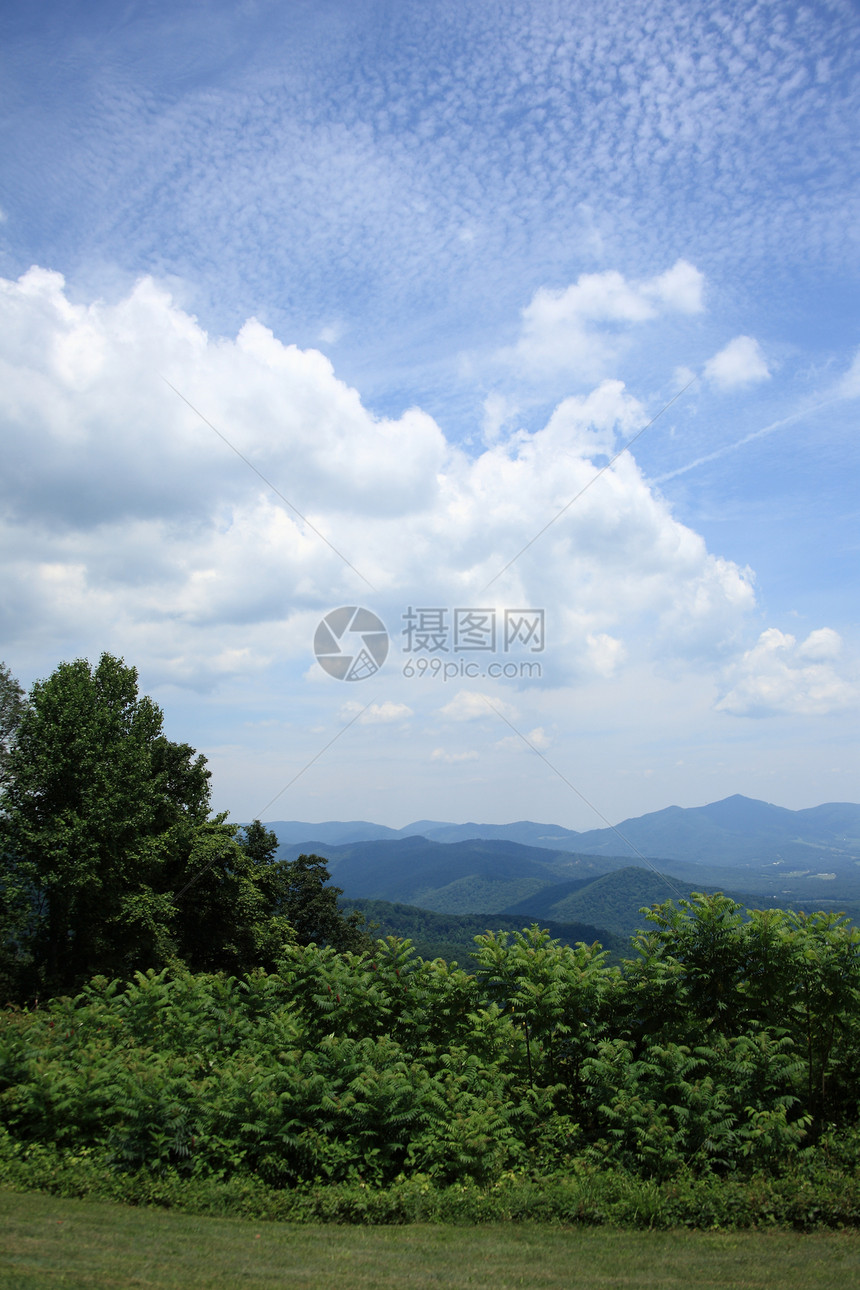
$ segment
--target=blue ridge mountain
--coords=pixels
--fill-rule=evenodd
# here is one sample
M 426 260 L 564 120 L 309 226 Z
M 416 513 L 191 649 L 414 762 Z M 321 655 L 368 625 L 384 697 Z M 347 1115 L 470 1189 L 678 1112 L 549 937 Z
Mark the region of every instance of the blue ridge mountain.
M 522 900 L 500 912 L 504 915 L 518 917 L 525 923 L 539 921 L 543 926 L 546 922 L 595 924 L 615 936 L 630 936 L 635 930 L 645 928 L 650 924 L 640 910 L 669 900 L 688 899 L 696 892 L 716 890 L 709 885 L 684 883 L 676 878 L 636 866 L 626 866 L 603 875 L 582 881 L 557 884 Z M 726 892 L 743 904 L 747 899 L 742 895 Z
M 555 852 L 563 851 L 641 861 L 644 857 L 660 861 L 677 860 L 730 866 L 782 862 L 793 868 L 826 871 L 829 860 L 860 863 L 860 804 L 829 803 L 796 811 L 737 795 L 701 807 L 683 808 L 675 806 L 623 821 L 616 827 L 577 832 L 558 825 L 521 821 L 504 825 L 472 823 L 459 824 L 422 820 L 397 830 L 366 822 L 312 824 L 293 821 L 270 823 L 282 844 L 316 841 L 336 846 L 361 841 L 401 839 L 417 835 L 432 841 L 448 844 L 482 839 L 508 842 Z
M 345 898 L 380 899 L 446 913 L 492 913 L 571 877 L 592 878 L 627 862 L 613 858 L 578 856 L 566 852 L 551 853 L 544 849 L 496 840 L 480 840 L 458 843 L 441 843 L 417 836 L 402 839 L 359 842 L 343 846 L 331 846 L 311 841 L 279 848 L 278 857 L 290 861 L 303 851 L 315 850 L 325 858 L 334 883 L 343 890 Z
M 364 821 L 312 823 L 296 821 L 275 821 L 265 826 L 276 833 L 281 847 L 287 847 L 293 844 L 302 844 L 306 849 L 313 843 L 317 845 L 344 845 L 353 842 L 392 839 L 401 837 L 401 831 Z
M 624 821 L 614 829 L 593 830 L 577 835 L 576 848 L 601 853 L 656 856 L 667 859 L 713 863 L 725 866 L 766 861 L 791 861 L 823 869 L 828 856 L 843 860 L 860 861 L 860 806 L 848 803 L 831 803 L 795 811 L 738 795 L 698 808 L 671 808 Z
M 721 891 L 750 906 L 846 911 L 853 918 L 860 909 L 860 806 L 836 802 L 796 812 L 737 796 L 699 808 L 672 808 L 624 822 L 617 833 L 611 829 L 579 833 L 556 826 L 523 821 L 510 825 L 448 824 L 422 820 L 399 831 L 364 821 L 315 823 L 276 822 L 270 826 L 280 838 L 279 857 L 287 861 L 306 851 L 325 856 L 334 883 L 343 889 L 345 900 L 388 901 L 452 916 L 505 916 L 530 921 L 589 924 L 615 935 L 627 935 L 644 924 L 640 909 L 673 897 L 688 898 L 692 892 Z M 589 842 L 594 850 L 574 850 L 573 843 Z

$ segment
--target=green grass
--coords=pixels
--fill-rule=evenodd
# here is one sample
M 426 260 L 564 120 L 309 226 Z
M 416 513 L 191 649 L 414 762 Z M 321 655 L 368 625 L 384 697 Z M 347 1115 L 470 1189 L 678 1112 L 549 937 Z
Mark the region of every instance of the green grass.
M 196 1217 L 172 1212 L 0 1191 L 0 1286 L 5 1290 L 37 1290 L 42 1287 L 163 1287 L 167 1290 L 226 1290 L 288 1287 L 292 1290 L 330 1290 L 335 1287 L 411 1290 L 445 1286 L 492 1290 L 516 1287 L 600 1290 L 610 1287 L 646 1287 L 650 1290 L 707 1290 L 718 1287 L 790 1290 L 854 1290 L 860 1282 L 860 1233 L 802 1234 L 787 1232 L 647 1232 L 505 1224 L 475 1227 L 416 1225 L 394 1228 L 311 1226 Z

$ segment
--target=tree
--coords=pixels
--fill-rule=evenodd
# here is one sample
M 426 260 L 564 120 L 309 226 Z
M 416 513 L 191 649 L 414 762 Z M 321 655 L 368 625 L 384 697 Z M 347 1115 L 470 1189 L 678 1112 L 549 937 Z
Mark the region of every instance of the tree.
M 585 1054 L 591 1051 L 603 1032 L 611 994 L 619 983 L 619 972 L 606 966 L 607 953 L 596 944 L 568 946 L 551 937 L 549 932 L 535 924 L 521 933 L 489 932 L 475 937 L 476 977 L 488 999 L 505 1009 L 518 1026 L 522 1027 L 528 1083 L 555 1083 L 564 1076 L 575 1097 L 579 1093 L 578 1068 Z
M 273 859 L 279 841 L 257 821 L 241 830 L 225 823 L 226 815 L 220 815 L 195 831 L 189 850 L 172 861 L 178 949 L 185 964 L 193 971 L 215 971 L 244 972 L 259 966 L 273 971 L 286 946 L 294 941 L 294 933 L 282 907 L 285 884 L 282 866 Z
M 18 724 L 5 764 L 7 780 L 0 801 L 0 990 L 9 999 L 73 990 L 95 974 L 128 979 L 137 970 L 183 963 L 194 971 L 244 972 L 256 967 L 273 968 L 295 937 L 354 951 L 368 948 L 361 915 L 342 916 L 324 862 L 318 857 L 301 857 L 290 866 L 276 861 L 277 837 L 257 820 L 242 830 L 226 822 L 226 813 L 210 819 L 210 774 L 204 757 L 187 744 L 170 742 L 164 735 L 161 709 L 138 691 L 136 670 L 106 652 L 94 669 L 83 659 L 61 664 L 47 680 L 35 683 L 27 704 L 10 678 L 6 687 Z
M 220 816 L 195 832 L 190 851 L 173 862 L 178 953 L 192 971 L 246 971 L 255 966 L 273 970 L 289 944 L 329 946 L 338 951 L 365 951 L 373 946 L 363 929 L 364 919 L 358 911 L 345 917 L 338 907 L 339 888 L 331 887 L 326 862 L 318 856 L 301 856 L 291 863 L 275 860 L 279 839 L 258 820 L 238 830 Z
M 279 844 L 277 836 L 272 830 L 267 830 L 259 820 L 255 819 L 250 825 L 242 826 L 237 838 L 239 844 L 248 856 L 261 866 L 272 866 L 275 862 L 275 857 Z
M 8 781 L 8 763 L 20 723 L 27 707 L 23 689 L 5 664 L 0 663 L 0 855 L 3 861 L 0 873 L 0 986 L 1 995 L 13 993 L 21 962 L 26 956 L 25 945 L 31 920 L 31 904 L 26 883 L 13 867 L 7 853 L 3 837 L 3 793 Z
M 134 968 L 168 961 L 176 951 L 171 873 L 177 859 L 190 853 L 196 833 L 208 820 L 210 771 L 188 745 L 170 743 L 162 733 L 163 714 L 151 699 L 137 695 L 137 671 L 105 652 L 94 670 L 84 659 L 61 664 L 49 678 L 34 685 L 6 763 L 7 781 L 0 803 L 3 833 L 3 883 L 7 937 L 11 921 L 15 955 L 31 989 L 70 989 L 95 972 L 127 976 Z M 22 901 L 27 904 L 26 928 L 21 927 Z
M 275 880 L 275 894 L 278 910 L 289 922 L 299 945 L 317 944 L 330 946 L 337 951 L 349 950 L 358 952 L 372 948 L 372 941 L 363 930 L 364 918 L 357 910 L 345 916 L 340 909 L 337 901 L 343 890 L 330 885 L 330 876 L 325 859 L 315 855 L 300 855 L 296 860 L 280 864 Z
M 25 711 L 26 703 L 24 691 L 5 664 L 0 662 L 0 794 L 7 783 L 7 764 L 18 727 Z

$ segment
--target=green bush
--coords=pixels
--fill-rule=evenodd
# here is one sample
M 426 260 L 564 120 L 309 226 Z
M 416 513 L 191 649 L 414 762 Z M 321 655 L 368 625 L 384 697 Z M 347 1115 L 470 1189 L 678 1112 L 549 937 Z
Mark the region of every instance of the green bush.
M 597 948 L 560 946 L 540 930 L 478 937 L 476 976 L 415 956 L 409 943 L 388 937 L 367 954 L 290 944 L 276 971 L 234 976 L 173 970 L 139 973 L 127 985 L 97 977 L 74 998 L 57 998 L 31 1011 L 8 1009 L 0 1020 L 0 1181 L 150 1203 L 349 1221 L 546 1217 L 556 1221 L 719 1226 L 770 1221 L 803 1227 L 857 1222 L 857 1092 L 854 1062 L 858 1041 L 855 937 L 832 918 L 742 923 L 735 905 L 718 897 L 654 914 L 660 932 L 640 939 L 640 956 L 617 970 Z M 764 1022 L 760 992 L 777 972 L 785 987 L 778 1026 Z M 737 949 L 755 933 L 759 949 L 745 975 Z M 705 963 L 725 971 L 721 989 L 705 981 Z

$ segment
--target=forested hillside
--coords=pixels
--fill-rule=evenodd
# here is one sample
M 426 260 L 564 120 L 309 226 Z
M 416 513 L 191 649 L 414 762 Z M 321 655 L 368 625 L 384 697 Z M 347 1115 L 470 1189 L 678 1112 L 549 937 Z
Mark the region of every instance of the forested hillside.
M 442 913 L 495 913 L 580 870 L 570 855 L 558 856 L 540 849 L 503 842 L 483 841 L 443 844 L 416 836 L 404 839 L 363 842 L 321 848 L 334 878 L 349 898 L 381 899 L 415 905 Z M 279 854 L 288 859 L 310 843 L 282 848 Z M 604 872 L 606 862 L 586 872 Z
M 642 923 L 641 910 L 674 896 L 688 898 L 693 894 L 690 888 L 648 869 L 630 866 L 594 878 L 547 888 L 533 897 L 525 899 L 506 909 L 505 914 L 522 918 L 563 921 L 581 920 L 596 924 L 614 936 L 629 938 Z
M 415 837 L 331 845 L 311 841 L 279 847 L 278 854 L 287 861 L 305 850 L 318 850 L 349 901 L 376 899 L 450 915 L 515 916 L 560 922 L 585 922 L 616 935 L 631 936 L 641 922 L 640 910 L 669 896 L 688 897 L 694 892 L 726 892 L 743 904 L 764 908 L 824 909 L 854 916 L 860 897 L 860 864 L 844 860 L 834 872 L 790 869 L 787 864 L 768 863 L 726 866 L 679 861 L 629 864 L 623 857 L 557 852 L 496 839 L 446 843 Z
M 384 937 L 391 935 L 409 939 L 418 955 L 427 959 L 439 957 L 452 961 L 469 970 L 474 969 L 475 938 L 489 929 L 510 932 L 522 930 L 525 921 L 522 916 L 501 914 L 479 915 L 446 915 L 412 906 L 383 901 L 343 898 L 343 909 L 359 911 L 375 936 Z M 588 923 L 566 923 L 542 918 L 541 926 L 563 945 L 573 946 L 579 942 L 591 945 L 597 943 L 609 952 L 610 958 L 619 959 L 629 951 L 629 937 L 615 935 Z

